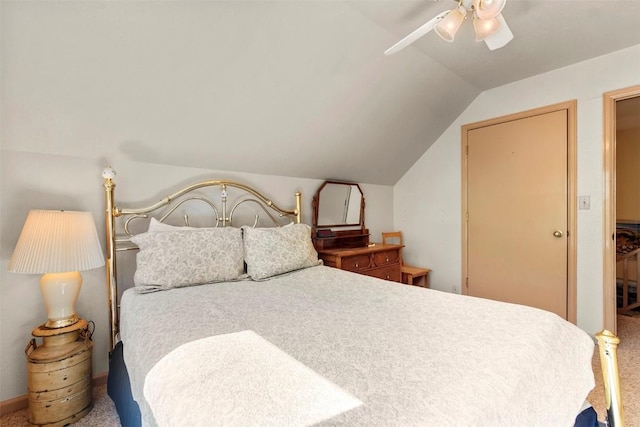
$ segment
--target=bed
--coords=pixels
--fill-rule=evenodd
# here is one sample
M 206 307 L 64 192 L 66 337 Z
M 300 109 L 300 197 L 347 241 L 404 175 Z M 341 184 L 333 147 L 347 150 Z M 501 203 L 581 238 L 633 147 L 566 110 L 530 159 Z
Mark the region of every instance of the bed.
M 458 295 L 396 283 L 322 266 L 313 247 L 309 227 L 301 223 L 301 194 L 295 194 L 295 208 L 284 210 L 249 186 L 230 181 L 204 181 L 175 192 L 149 207 L 125 208 L 115 204 L 113 169 L 104 171 L 105 184 L 108 276 L 112 347 L 108 387 L 123 425 L 168 426 L 182 425 L 359 426 L 389 425 L 498 426 L 532 425 L 547 426 L 596 426 L 595 413 L 585 400 L 594 383 L 591 363 L 595 343 L 586 333 L 552 313 L 533 308 Z M 168 218 L 179 214 L 188 203 L 212 208 L 214 220 L 204 228 L 193 227 L 190 214 L 182 213 L 182 224 L 167 225 Z M 116 260 L 136 253 L 134 285 L 119 295 L 118 281 L 124 281 Z M 603 366 L 616 382 L 615 336 L 606 337 Z M 254 206 L 245 219 L 250 224 L 239 226 L 239 207 Z M 620 405 L 615 386 L 608 405 L 615 411 Z M 215 200 L 192 192 L 215 188 Z M 231 202 L 230 189 L 248 192 Z M 261 226 L 262 217 L 268 219 L 274 227 Z

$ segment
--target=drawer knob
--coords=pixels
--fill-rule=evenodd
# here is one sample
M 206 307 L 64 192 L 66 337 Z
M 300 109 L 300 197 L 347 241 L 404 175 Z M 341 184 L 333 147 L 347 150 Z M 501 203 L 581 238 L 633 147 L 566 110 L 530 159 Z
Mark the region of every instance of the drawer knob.
M 386 258 L 386 262 L 389 262 L 389 258 L 388 255 Z
M 359 263 L 355 263 L 355 267 L 358 268 L 359 268 Z

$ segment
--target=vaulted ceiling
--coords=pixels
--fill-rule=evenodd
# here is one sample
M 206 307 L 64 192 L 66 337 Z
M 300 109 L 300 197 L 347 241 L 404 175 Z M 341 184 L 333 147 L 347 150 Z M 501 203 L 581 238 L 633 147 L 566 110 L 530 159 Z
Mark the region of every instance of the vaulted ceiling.
M 2 148 L 103 159 L 113 162 L 124 159 L 181 166 L 323 179 L 330 178 L 393 185 L 482 91 L 640 43 L 640 1 L 546 0 L 508 0 L 503 14 L 516 38 L 504 48 L 493 51 L 474 41 L 471 23 L 465 22 L 453 43 L 445 43 L 432 32 L 396 55 L 385 57 L 383 51 L 435 15 L 456 5 L 453 0 L 319 1 L 184 1 L 1 1 Z

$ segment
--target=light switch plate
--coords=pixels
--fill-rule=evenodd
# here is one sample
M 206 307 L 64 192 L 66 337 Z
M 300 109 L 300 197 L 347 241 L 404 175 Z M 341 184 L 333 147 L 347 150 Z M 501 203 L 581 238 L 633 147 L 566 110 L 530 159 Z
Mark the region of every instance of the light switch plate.
M 590 196 L 579 196 L 579 209 L 584 210 L 589 210 L 590 208 Z

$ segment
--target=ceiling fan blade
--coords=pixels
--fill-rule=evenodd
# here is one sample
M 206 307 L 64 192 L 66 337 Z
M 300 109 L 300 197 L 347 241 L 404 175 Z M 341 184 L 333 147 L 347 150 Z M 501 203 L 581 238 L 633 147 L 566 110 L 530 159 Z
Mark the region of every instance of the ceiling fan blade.
M 415 41 L 429 32 L 433 30 L 438 21 L 439 21 L 450 12 L 449 10 L 439 14 L 435 17 L 411 33 L 391 47 L 383 53 L 388 56 L 393 54 L 403 49 Z
M 486 44 L 490 50 L 495 50 L 503 47 L 512 40 L 514 36 L 501 13 L 495 18 L 499 21 L 500 25 L 497 31 L 492 35 L 488 37 L 484 40 Z

